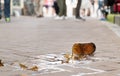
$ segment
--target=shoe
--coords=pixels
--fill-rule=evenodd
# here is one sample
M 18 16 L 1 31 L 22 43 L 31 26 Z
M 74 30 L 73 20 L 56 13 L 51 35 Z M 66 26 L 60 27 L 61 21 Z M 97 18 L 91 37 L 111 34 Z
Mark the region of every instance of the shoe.
M 57 16 L 53 19 L 58 20 L 62 20 L 63 18 L 63 16 L 59 17 L 61 16 Z
M 8 17 L 6 18 L 5 19 L 6 22 L 10 22 L 10 18 Z
M 85 19 L 81 17 L 76 17 L 76 19 L 79 19 L 85 21 Z
M 106 21 L 106 19 L 104 18 L 99 19 L 102 21 Z
M 43 17 L 43 15 L 39 15 L 39 16 L 36 17 L 39 18 Z
M 64 16 L 63 15 L 63 20 L 68 19 L 68 17 Z

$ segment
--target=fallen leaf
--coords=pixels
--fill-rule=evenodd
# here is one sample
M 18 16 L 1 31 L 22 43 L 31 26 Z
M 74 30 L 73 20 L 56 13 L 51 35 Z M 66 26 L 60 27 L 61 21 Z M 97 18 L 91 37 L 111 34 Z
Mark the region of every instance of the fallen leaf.
M 80 58 L 76 56 L 74 56 L 74 60 L 80 60 Z
M 19 65 L 22 69 L 26 69 L 29 68 L 25 65 L 20 63 Z
M 65 54 L 64 57 L 66 58 L 70 58 L 72 56 L 69 54 Z
M 63 62 L 61 63 L 69 63 L 69 61 L 71 57 L 71 55 L 70 54 L 66 54 L 63 56 L 67 59 Z
M 61 60 L 61 64 L 65 63 L 69 63 L 69 59 L 65 60 Z
M 31 68 L 27 70 L 38 71 L 38 67 L 36 66 L 34 66 Z
M 69 63 L 69 59 L 70 61 L 69 57 L 66 61 L 66 63 Z
M 0 67 L 4 66 L 4 63 L 3 65 L 2 60 L 0 60 Z

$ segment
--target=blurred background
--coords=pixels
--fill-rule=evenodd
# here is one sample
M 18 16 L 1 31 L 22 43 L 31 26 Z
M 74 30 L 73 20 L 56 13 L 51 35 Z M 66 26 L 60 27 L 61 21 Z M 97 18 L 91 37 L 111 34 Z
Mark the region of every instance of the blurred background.
M 106 15 L 113 14 L 119 14 L 120 12 L 120 0 L 82 0 L 82 4 L 80 12 L 82 14 L 80 15 L 84 17 L 88 17 L 101 18 L 106 17 Z M 16 16 L 35 16 L 36 14 L 35 9 L 36 5 L 35 1 L 37 0 L 11 0 L 11 15 Z M 60 10 L 59 9 L 59 7 L 57 5 L 56 0 L 43 0 L 43 3 L 39 5 L 42 5 L 43 7 L 42 6 L 43 17 L 53 17 L 57 15 L 56 11 Z M 77 2 L 77 0 L 66 0 L 67 10 L 67 17 L 74 17 L 75 13 L 75 9 Z M 2 10 L 4 9 L 3 4 L 4 4 L 4 0 L 1 0 L 1 6 Z

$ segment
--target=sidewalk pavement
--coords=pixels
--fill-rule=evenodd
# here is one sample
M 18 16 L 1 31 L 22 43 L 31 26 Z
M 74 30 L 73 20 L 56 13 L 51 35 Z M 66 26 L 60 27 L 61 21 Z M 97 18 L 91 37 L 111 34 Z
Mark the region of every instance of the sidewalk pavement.
M 100 21 L 92 18 L 87 18 L 87 20 L 85 21 L 77 20 L 73 19 L 59 20 L 55 20 L 52 18 L 45 18 L 25 17 L 21 17 L 17 18 L 13 17 L 12 18 L 10 23 L 6 23 L 3 19 L 0 22 L 0 58 L 4 64 L 4 67 L 0 67 L 0 75 L 5 76 L 120 76 L 120 34 L 119 36 L 120 27 L 114 24 L 109 23 L 104 21 Z M 70 63 L 60 64 L 59 61 L 55 61 L 55 60 L 51 61 L 51 59 L 59 58 L 60 57 L 64 54 L 66 53 L 70 53 L 71 55 L 71 51 L 72 45 L 77 42 L 93 42 L 96 44 L 97 48 L 95 54 L 95 56 L 90 58 L 89 60 L 84 60 L 72 63 Z M 34 66 L 38 66 L 38 71 L 33 71 L 26 69 L 21 69 L 19 65 L 20 63 L 30 67 Z

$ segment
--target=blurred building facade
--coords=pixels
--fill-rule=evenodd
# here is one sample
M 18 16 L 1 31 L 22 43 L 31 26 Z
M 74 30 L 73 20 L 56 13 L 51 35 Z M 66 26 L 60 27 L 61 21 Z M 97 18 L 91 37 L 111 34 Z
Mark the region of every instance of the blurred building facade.
M 29 15 L 31 11 L 29 11 L 33 8 L 30 7 L 33 0 L 11 0 L 11 15 L 18 15 L 16 16 L 21 15 L 26 15 L 24 14 L 28 15 L 27 14 Z M 4 9 L 3 4 L 4 4 L 4 0 L 1 0 L 2 8 L 3 9 Z

